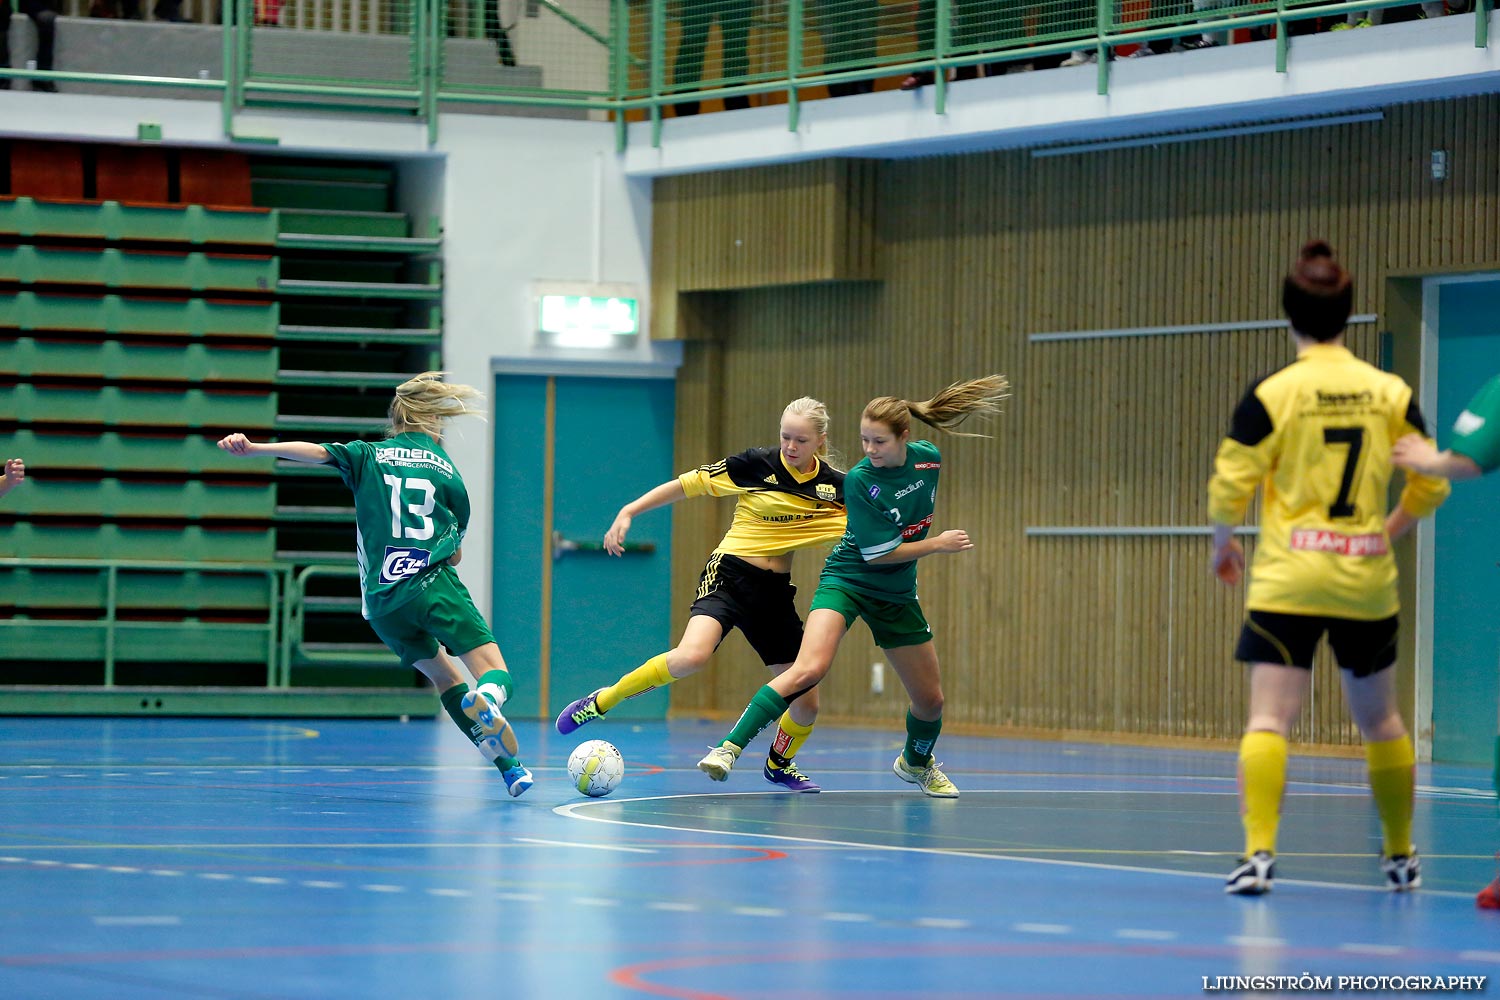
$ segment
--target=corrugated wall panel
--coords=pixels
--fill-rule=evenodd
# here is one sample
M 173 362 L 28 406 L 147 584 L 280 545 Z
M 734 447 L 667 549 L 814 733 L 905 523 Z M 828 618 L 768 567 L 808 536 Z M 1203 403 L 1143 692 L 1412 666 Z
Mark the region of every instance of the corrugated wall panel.
M 999 370 L 1011 376 L 1016 393 L 989 440 L 937 438 L 947 457 L 935 528 L 964 527 L 976 537 L 977 553 L 924 560 L 920 588 L 943 662 L 949 722 L 1232 739 L 1243 725 L 1244 679 L 1231 660 L 1244 596 L 1213 581 L 1204 537 L 1026 537 L 1025 526 L 1197 525 L 1204 523 L 1204 486 L 1228 416 L 1247 383 L 1291 360 L 1292 344 L 1281 329 L 1030 343 L 1028 333 L 1277 319 L 1281 276 L 1304 238 L 1328 237 L 1357 276 L 1356 311 L 1381 314 L 1388 276 L 1500 268 L 1500 98 L 1394 106 L 1380 122 L 1040 159 L 1021 151 L 859 165 L 878 201 L 852 213 L 876 220 L 868 249 L 846 243 L 844 261 L 879 258 L 880 283 L 839 282 L 726 293 L 718 344 L 690 344 L 678 426 L 678 463 L 684 468 L 756 444 L 771 444 L 784 402 L 807 392 L 831 405 L 835 446 L 856 459 L 858 411 L 875 394 L 924 398 L 948 382 Z M 799 166 L 658 181 L 656 294 L 700 281 L 728 222 L 833 204 L 805 194 L 814 166 Z M 888 673 L 884 695 L 870 694 L 869 665 L 881 658 L 862 626 L 847 638 L 823 695 L 830 716 L 900 720 L 904 697 Z M 674 688 L 675 710 L 737 712 L 766 674 L 745 643 L 731 637 L 706 677 Z M 679 629 L 702 563 L 729 519 L 729 504 L 681 504 L 674 536 Z M 1314 696 L 1297 735 L 1317 743 L 1350 744 L 1358 738 L 1339 697 L 1337 673 L 1325 655 L 1314 674 Z M 1379 361 L 1378 326 L 1353 329 L 1350 346 L 1366 360 Z M 803 554 L 793 575 L 805 601 L 814 587 L 820 557 Z M 726 281 L 770 274 L 784 262 L 746 259 Z M 1428 175 L 1431 150 L 1448 151 L 1450 177 L 1437 183 Z M 774 252 L 795 256 L 811 245 L 784 233 Z

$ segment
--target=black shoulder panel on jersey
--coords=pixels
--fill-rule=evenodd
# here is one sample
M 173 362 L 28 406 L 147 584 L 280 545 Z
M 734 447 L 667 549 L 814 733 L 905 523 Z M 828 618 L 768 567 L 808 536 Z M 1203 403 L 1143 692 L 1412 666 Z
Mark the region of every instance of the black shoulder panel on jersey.
M 774 484 L 779 462 L 773 465 L 769 456 L 775 454 L 777 450 L 764 448 L 753 448 L 729 457 L 724 460 L 729 477 L 738 487 L 767 486 L 767 476 L 771 477 L 771 483 Z
M 1428 433 L 1425 420 L 1414 397 L 1409 403 L 1406 414 L 1406 421 L 1420 433 L 1424 435 Z
M 1232 416 L 1228 437 L 1248 447 L 1254 447 L 1272 433 L 1273 427 L 1271 417 L 1256 393 L 1257 388 L 1266 380 L 1262 378 L 1252 383 L 1236 407 Z

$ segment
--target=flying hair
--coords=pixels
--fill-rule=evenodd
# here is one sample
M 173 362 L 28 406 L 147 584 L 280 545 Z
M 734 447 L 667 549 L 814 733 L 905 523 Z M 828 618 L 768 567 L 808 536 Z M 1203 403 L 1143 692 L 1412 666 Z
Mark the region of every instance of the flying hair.
M 957 436 L 986 437 L 990 435 L 953 430 L 973 415 L 988 416 L 999 412 L 1002 401 L 1009 397 L 1009 381 L 1004 375 L 995 374 L 976 379 L 953 383 L 926 401 L 914 402 L 894 397 L 880 397 L 870 401 L 863 411 L 862 419 L 884 424 L 898 437 L 910 430 L 910 418 L 914 417 L 942 432 Z
M 484 411 L 481 405 L 484 397 L 481 391 L 469 385 L 443 382 L 444 372 L 427 370 L 398 386 L 388 411 L 391 434 L 419 432 L 428 434 L 436 440 L 442 437 L 445 420 L 461 416 L 484 417 Z

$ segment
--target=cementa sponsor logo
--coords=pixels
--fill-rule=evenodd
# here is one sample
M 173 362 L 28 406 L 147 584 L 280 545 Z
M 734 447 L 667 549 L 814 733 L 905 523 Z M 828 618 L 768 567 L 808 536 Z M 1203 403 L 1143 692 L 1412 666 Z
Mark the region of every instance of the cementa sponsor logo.
M 414 576 L 430 565 L 431 555 L 430 550 L 391 546 L 387 546 L 381 567 L 380 578 L 381 583 L 396 583 L 403 579 Z

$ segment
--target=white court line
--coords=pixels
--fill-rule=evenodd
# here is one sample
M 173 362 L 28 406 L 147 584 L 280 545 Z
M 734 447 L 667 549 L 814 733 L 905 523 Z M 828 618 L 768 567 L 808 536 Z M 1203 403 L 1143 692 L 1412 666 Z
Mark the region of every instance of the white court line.
M 672 912 L 698 912 L 701 907 L 697 904 L 680 902 L 660 901 L 648 903 L 648 909 Z
M 691 799 L 779 795 L 775 792 L 710 792 L 682 793 L 613 800 L 609 802 L 577 801 L 553 807 L 553 813 L 566 818 L 636 828 L 689 833 L 701 836 L 723 836 L 889 852 L 921 854 L 1027 864 L 1060 866 L 1120 872 L 1172 876 L 1220 881 L 1221 874 L 1063 859 L 1030 857 L 942 848 L 875 844 L 863 842 L 746 831 L 716 830 L 602 817 L 584 814 L 581 810 L 591 807 L 604 808 L 629 803 Z M 1276 884 L 1383 894 L 1389 891 L 1383 886 L 1371 886 L 1309 880 L 1278 878 Z M 1467 892 L 1423 889 L 1422 894 L 1428 897 L 1437 896 L 1469 899 L 1472 894 Z M 843 794 L 868 794 L 868 790 L 825 790 L 820 794 L 825 797 Z
M 184 875 L 183 871 L 160 869 L 149 870 L 149 874 L 156 876 L 169 877 L 176 877 Z
M 496 894 L 497 899 L 516 902 L 541 902 L 543 898 L 541 895 L 532 893 L 501 892 Z
M 1241 947 L 1279 948 L 1285 947 L 1287 942 L 1282 938 L 1234 935 L 1226 938 L 1226 943 L 1234 946 Z
M 273 885 L 286 883 L 286 879 L 278 877 L 260 876 L 247 876 L 244 881 L 255 884 Z
M 400 893 L 406 891 L 404 886 L 385 884 L 366 884 L 359 887 L 363 890 L 380 893 Z
M 829 912 L 822 914 L 822 919 L 835 922 L 870 922 L 874 919 L 872 915 L 863 913 L 837 912 Z
M 196 877 L 206 880 L 220 881 L 231 880 L 236 877 L 232 875 L 223 873 L 199 873 Z
M 91 919 L 95 925 L 115 927 L 126 926 L 178 926 L 182 922 L 180 917 L 167 915 L 157 916 L 95 916 Z
M 619 900 L 606 898 L 594 897 L 572 897 L 571 902 L 576 905 L 595 907 L 615 907 L 620 905 Z
M 744 916 L 767 917 L 772 918 L 786 916 L 786 910 L 779 908 L 744 906 L 736 906 L 731 908 L 730 912 L 734 914 Z
M 1065 935 L 1072 932 L 1072 927 L 1068 925 L 1041 923 L 1018 923 L 1012 925 L 1012 929 L 1018 932 L 1057 935 Z
M 303 887 L 323 889 L 330 889 L 343 888 L 343 883 L 334 881 L 312 880 L 305 880 L 300 883 Z
M 1500 952 L 1493 951 L 1473 950 L 1468 950 L 1459 953 L 1458 957 L 1462 960 L 1500 963 Z
M 1116 936 L 1122 939 L 1131 940 L 1162 941 L 1175 940 L 1178 936 L 1177 932 L 1164 930 L 1142 929 L 1125 928 L 1116 931 Z
M 645 854 L 657 854 L 658 850 L 614 845 L 558 841 L 524 837 L 516 837 L 514 842 L 537 845 L 598 850 Z
M 932 928 L 951 929 L 963 929 L 971 926 L 971 922 L 967 920 L 950 918 L 928 917 L 921 917 L 912 922 L 917 926 Z
M 465 889 L 449 888 L 430 888 L 426 890 L 429 895 L 444 897 L 467 897 L 471 895 L 470 891 Z
M 1386 956 L 1401 954 L 1405 951 L 1404 946 L 1367 943 L 1343 943 L 1338 946 L 1339 951 L 1347 953 Z

